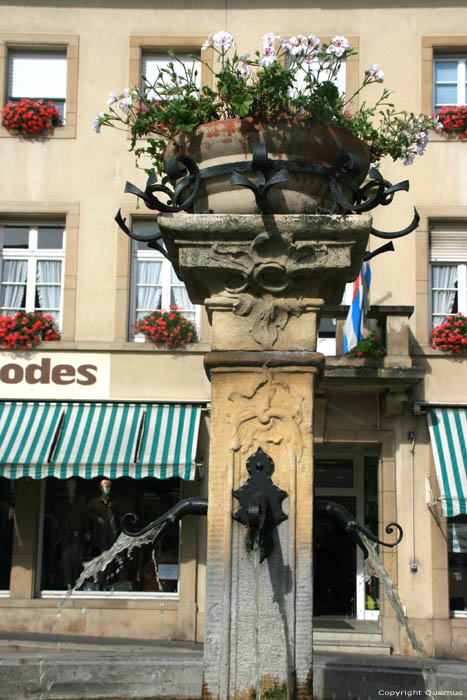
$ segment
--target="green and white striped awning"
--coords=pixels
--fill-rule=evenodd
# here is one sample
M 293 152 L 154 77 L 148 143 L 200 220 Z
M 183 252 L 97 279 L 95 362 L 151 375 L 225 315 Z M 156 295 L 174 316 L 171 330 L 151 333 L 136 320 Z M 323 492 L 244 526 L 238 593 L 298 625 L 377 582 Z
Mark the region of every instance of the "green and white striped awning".
M 113 479 L 123 476 L 138 478 L 150 476 L 163 479 L 178 476 L 187 480 L 195 479 L 195 458 L 201 409 L 200 404 L 98 403 L 45 402 L 0 402 L 0 475 L 12 479 L 27 476 L 40 479 L 49 476 L 64 478 L 75 476 L 89 479 L 98 476 L 106 476 Z
M 440 489 L 443 514 L 449 517 L 467 513 L 467 409 L 458 407 L 430 407 L 427 413 L 428 424 L 438 483 Z

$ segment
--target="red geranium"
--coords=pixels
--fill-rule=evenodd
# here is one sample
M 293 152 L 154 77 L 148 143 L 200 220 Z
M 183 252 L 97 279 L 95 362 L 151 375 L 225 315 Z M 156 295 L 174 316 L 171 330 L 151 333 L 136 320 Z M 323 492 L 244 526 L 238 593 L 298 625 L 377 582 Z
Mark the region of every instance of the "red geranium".
M 460 312 L 455 315 L 448 316 L 443 323 L 433 329 L 432 336 L 432 347 L 447 352 L 458 353 L 467 352 L 467 317 L 463 315 Z
M 438 118 L 443 127 L 443 133 L 451 133 L 456 134 L 459 139 L 463 140 L 467 139 L 467 106 L 463 105 L 459 106 L 441 107 L 434 116 Z
M 4 349 L 27 349 L 35 346 L 42 341 L 51 341 L 60 339 L 60 335 L 55 325 L 54 319 L 49 315 L 45 315 L 40 312 L 26 312 L 22 311 L 10 316 L 6 316 L 0 315 L 0 347 Z
M 140 333 L 146 336 L 146 338 L 158 346 L 165 346 L 171 348 L 182 346 L 197 340 L 197 334 L 195 325 L 183 316 L 176 306 L 171 306 L 169 311 L 163 310 L 154 311 L 136 323 L 133 329 L 135 333 Z
M 16 133 L 26 135 L 38 135 L 44 131 L 48 131 L 62 124 L 62 122 L 60 114 L 51 101 L 37 100 L 30 98 L 23 98 L 17 103 L 9 103 L 2 109 L 2 125 L 11 133 Z

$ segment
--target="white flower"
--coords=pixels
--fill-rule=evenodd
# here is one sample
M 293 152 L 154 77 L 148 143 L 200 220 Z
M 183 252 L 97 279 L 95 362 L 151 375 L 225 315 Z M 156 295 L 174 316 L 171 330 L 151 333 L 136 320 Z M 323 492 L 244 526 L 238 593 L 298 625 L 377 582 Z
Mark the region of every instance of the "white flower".
M 116 102 L 117 100 L 117 98 L 114 92 L 112 90 L 107 101 L 107 105 L 109 106 Z
M 286 53 L 290 53 L 292 49 L 292 45 L 290 44 L 289 40 L 282 38 L 280 38 L 281 49 Z
M 104 112 L 100 112 L 92 123 L 92 128 L 98 135 L 100 132 L 101 126 L 101 122 L 100 120 L 105 116 Z
M 117 102 L 117 106 L 126 114 L 130 114 L 130 109 L 133 102 L 131 95 L 130 95 L 123 97 Z
M 265 49 L 265 56 L 260 56 L 258 60 L 258 64 L 260 67 L 267 68 L 272 66 L 274 62 L 278 60 L 278 56 L 277 55 L 272 47 Z
M 307 38 L 304 36 L 299 34 L 296 36 L 292 36 L 289 41 L 291 48 L 291 53 L 296 56 L 305 53 Z
M 232 35 L 224 31 L 220 31 L 212 36 L 214 45 L 221 46 L 227 50 L 231 48 L 234 42 Z
M 442 132 L 444 128 L 443 124 L 439 121 L 439 117 L 436 117 L 434 126 L 434 130 L 438 133 L 440 133 Z
M 263 50 L 267 48 L 272 46 L 273 43 L 277 37 L 276 36 L 273 32 L 269 32 L 262 36 L 262 46 Z
M 408 151 L 404 156 L 403 165 L 407 166 L 412 164 L 413 163 L 415 158 L 415 154 L 412 152 Z
M 249 54 L 248 52 L 243 55 L 239 57 L 239 62 L 237 63 L 236 64 L 235 68 L 240 71 L 243 75 L 250 75 L 252 71 L 251 67 L 250 66 L 247 61 L 250 56 L 250 52 Z
M 321 42 L 319 38 L 315 35 L 310 33 L 307 37 L 308 43 L 308 47 L 314 49 L 320 49 L 321 47 Z
M 346 37 L 337 35 L 333 38 L 331 43 L 326 50 L 326 54 L 335 54 L 336 57 L 340 57 L 344 54 L 347 49 L 351 48 L 349 42 Z
M 211 34 L 209 34 L 208 38 L 205 40 L 201 47 L 201 50 L 205 50 L 211 47 L 213 42 L 213 39 Z
M 369 67 L 368 72 L 371 78 L 375 80 L 382 80 L 384 76 L 384 72 L 383 72 L 378 64 L 373 64 Z

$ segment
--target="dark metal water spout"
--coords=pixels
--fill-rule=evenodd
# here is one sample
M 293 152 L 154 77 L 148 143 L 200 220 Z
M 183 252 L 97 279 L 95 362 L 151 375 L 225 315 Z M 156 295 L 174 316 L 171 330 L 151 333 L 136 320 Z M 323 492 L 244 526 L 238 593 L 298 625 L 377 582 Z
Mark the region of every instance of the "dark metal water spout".
M 163 515 L 138 531 L 133 531 L 128 529 L 128 524 L 135 524 L 138 519 L 136 515 L 129 513 L 125 514 L 121 520 L 121 531 L 128 536 L 137 537 L 144 534 L 149 531 L 160 527 L 153 541 L 153 546 L 164 536 L 171 527 L 187 515 L 207 515 L 208 502 L 207 498 L 195 497 L 191 497 L 180 501 L 171 508 Z
M 233 518 L 247 527 L 246 547 L 249 552 L 258 544 L 260 551 L 260 562 L 271 553 L 273 545 L 272 536 L 272 530 L 289 517 L 282 511 L 282 503 L 288 494 L 273 483 L 271 477 L 274 470 L 274 461 L 259 447 L 256 452 L 248 458 L 246 465 L 249 476 L 247 480 L 240 488 L 233 492 L 233 496 L 239 500 L 240 508 L 233 514 Z
M 392 543 L 385 542 L 379 539 L 360 523 L 355 518 L 349 511 L 339 504 L 328 500 L 320 500 L 316 502 L 316 515 L 334 520 L 339 524 L 362 550 L 366 560 L 368 556 L 368 550 L 359 534 L 364 533 L 368 539 L 383 546 L 392 548 L 399 544 L 403 536 L 403 531 L 400 525 L 394 522 L 387 524 L 385 531 L 390 535 L 396 528 L 397 532 L 397 539 Z
M 288 494 L 273 483 L 271 477 L 275 467 L 273 461 L 260 447 L 247 461 L 248 479 L 240 488 L 233 492 L 233 496 L 239 500 L 240 507 L 233 515 L 234 519 L 247 527 L 246 547 L 249 552 L 257 545 L 260 549 L 260 562 L 270 555 L 273 547 L 272 530 L 289 517 L 282 511 L 282 503 Z M 385 530 L 390 535 L 396 528 L 397 538 L 392 544 L 379 539 L 358 521 L 349 511 L 339 504 L 328 500 L 318 500 L 316 504 L 316 515 L 336 521 L 362 550 L 366 559 L 369 552 L 359 533 L 365 534 L 368 539 L 383 546 L 392 548 L 399 544 L 403 536 L 402 526 L 394 522 L 388 524 Z M 153 547 L 166 534 L 169 529 L 187 515 L 207 515 L 208 498 L 192 497 L 180 501 L 159 518 L 137 531 L 129 530 L 128 525 L 136 523 L 137 517 L 129 512 L 121 518 L 121 531 L 129 536 L 138 537 L 152 530 L 157 530 L 153 543 Z

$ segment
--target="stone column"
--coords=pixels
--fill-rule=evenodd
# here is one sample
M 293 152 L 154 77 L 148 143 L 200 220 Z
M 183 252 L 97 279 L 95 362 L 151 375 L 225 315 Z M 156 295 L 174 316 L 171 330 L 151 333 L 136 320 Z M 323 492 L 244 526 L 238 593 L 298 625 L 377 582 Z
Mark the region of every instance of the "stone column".
M 313 397 L 324 359 L 316 350 L 317 324 L 322 303 L 339 303 L 346 282 L 357 276 L 371 225 L 369 217 L 304 215 L 261 216 L 163 215 L 158 220 L 170 255 L 194 303 L 205 303 L 212 323 L 212 350 L 204 360 L 212 385 L 212 423 L 209 470 L 207 579 L 203 697 L 223 700 L 258 697 L 273 689 L 279 697 L 312 698 L 312 583 L 313 487 Z M 248 478 L 246 460 L 260 448 L 274 461 L 273 483 L 287 493 L 281 505 L 287 518 L 272 530 L 273 551 L 260 563 L 260 551 L 247 551 L 245 544 L 247 529 L 231 517 L 240 505 L 233 494 Z

